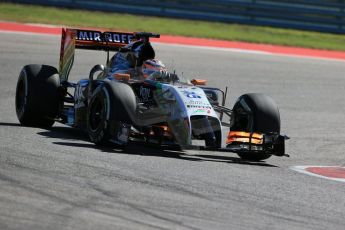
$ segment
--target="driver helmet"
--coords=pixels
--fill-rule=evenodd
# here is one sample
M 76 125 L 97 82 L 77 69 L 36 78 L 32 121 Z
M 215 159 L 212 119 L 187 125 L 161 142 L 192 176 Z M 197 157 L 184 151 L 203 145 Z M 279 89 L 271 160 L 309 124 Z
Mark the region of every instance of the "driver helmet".
M 142 71 L 145 78 L 146 78 L 153 73 L 159 71 L 165 71 L 167 70 L 165 66 L 160 60 L 154 59 L 149 59 L 145 61 L 144 62 L 142 67 Z

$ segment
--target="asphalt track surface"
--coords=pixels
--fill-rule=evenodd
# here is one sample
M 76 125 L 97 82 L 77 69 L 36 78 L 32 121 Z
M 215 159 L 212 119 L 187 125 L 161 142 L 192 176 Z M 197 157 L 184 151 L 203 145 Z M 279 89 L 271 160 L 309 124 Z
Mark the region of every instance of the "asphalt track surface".
M 289 166 L 302 165 L 345 165 L 345 116 L 344 94 L 345 86 L 345 62 L 317 59 L 265 55 L 252 52 L 232 52 L 219 49 L 164 45 L 155 45 L 157 56 L 183 76 L 207 78 L 211 86 L 222 87 L 228 85 L 230 89 L 227 105 L 232 106 L 237 97 L 248 92 L 261 92 L 272 96 L 280 107 L 282 126 L 282 132 L 292 137 L 287 143 L 287 151 L 291 158 L 272 157 L 264 162 L 253 163 L 241 161 L 235 154 L 220 152 L 189 151 L 183 152 L 171 152 L 139 146 L 131 146 L 125 149 L 98 148 L 88 141 L 87 136 L 79 131 L 57 124 L 51 129 L 20 127 L 15 114 L 14 102 L 16 81 L 21 68 L 26 64 L 39 63 L 57 66 L 59 54 L 59 36 L 0 33 L 0 61 L 1 65 L 0 80 L 0 229 L 240 229 L 345 229 L 345 208 L 344 183 L 313 177 L 290 170 Z M 75 79 L 86 77 L 93 64 L 105 62 L 105 53 L 92 51 L 78 51 L 74 69 L 72 73 Z

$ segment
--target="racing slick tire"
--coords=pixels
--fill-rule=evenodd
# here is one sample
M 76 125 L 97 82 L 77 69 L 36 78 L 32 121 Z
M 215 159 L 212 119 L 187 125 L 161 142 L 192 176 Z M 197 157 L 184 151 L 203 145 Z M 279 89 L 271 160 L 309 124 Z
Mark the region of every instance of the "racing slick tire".
M 15 105 L 17 117 L 21 124 L 25 126 L 42 127 L 51 127 L 54 123 L 58 113 L 59 103 L 58 87 L 60 86 L 60 81 L 57 70 L 53 66 L 32 64 L 24 66 L 20 73 L 17 84 L 16 89 Z
M 233 109 L 235 120 L 230 129 L 238 131 L 250 131 L 260 133 L 273 133 L 280 134 L 280 115 L 278 107 L 274 100 L 268 96 L 263 94 L 255 93 L 249 93 L 241 96 L 234 105 Z M 242 159 L 252 161 L 259 161 L 267 159 L 271 156 L 271 154 L 263 153 L 237 153 Z M 250 109 L 249 113 L 252 113 L 252 122 L 248 119 L 244 118 L 236 120 L 237 113 L 239 113 L 244 110 L 247 110 Z M 249 126 L 251 126 L 251 130 L 249 130 Z
M 129 125 L 133 123 L 131 118 L 135 113 L 137 105 L 135 94 L 129 85 L 123 83 L 106 80 L 95 89 L 89 103 L 87 117 L 87 129 L 90 140 L 97 145 L 108 145 L 116 134 L 115 131 L 119 123 Z

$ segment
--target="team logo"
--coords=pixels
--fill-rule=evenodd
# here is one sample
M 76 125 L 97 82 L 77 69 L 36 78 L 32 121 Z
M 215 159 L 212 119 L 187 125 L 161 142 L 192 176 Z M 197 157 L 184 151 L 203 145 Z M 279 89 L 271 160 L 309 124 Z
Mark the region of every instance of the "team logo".
M 79 30 L 77 32 L 77 40 L 86 41 L 104 42 L 119 43 L 128 44 L 132 41 L 133 35 L 129 33 L 108 32 L 103 33 L 99 31 Z
M 203 98 L 201 96 L 192 91 L 192 92 L 185 90 L 184 89 L 183 93 L 186 97 L 191 98 L 198 99 Z

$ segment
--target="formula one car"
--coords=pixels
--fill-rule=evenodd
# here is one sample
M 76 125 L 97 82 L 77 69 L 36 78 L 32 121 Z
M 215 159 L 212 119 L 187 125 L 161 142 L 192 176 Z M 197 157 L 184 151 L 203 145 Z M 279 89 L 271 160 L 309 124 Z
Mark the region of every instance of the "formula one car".
M 227 92 L 220 89 L 205 86 L 206 80 L 194 79 L 192 81 L 184 80 L 175 74 L 168 72 L 160 62 L 155 59 L 155 53 L 150 42 L 150 38 L 160 38 L 158 34 L 140 32 L 140 33 L 105 32 L 89 30 L 71 29 L 62 29 L 59 71 L 54 67 L 46 65 L 25 65 L 20 73 L 16 90 L 16 113 L 21 124 L 25 126 L 50 127 L 56 121 L 69 126 L 81 129 L 87 132 L 92 142 L 98 145 L 113 143 L 119 146 L 124 146 L 133 142 L 140 142 L 154 144 L 160 146 L 178 146 L 184 149 L 195 148 L 195 143 L 199 143 L 199 149 L 234 152 L 238 154 L 242 159 L 257 161 L 266 159 L 273 155 L 280 156 L 285 156 L 285 136 L 280 135 L 280 117 L 277 105 L 270 97 L 260 94 L 247 94 L 240 96 L 232 109 L 224 107 Z M 106 65 L 96 65 L 91 69 L 88 78 L 82 79 L 75 83 L 67 81 L 74 61 L 75 49 L 103 50 L 107 52 L 107 58 Z M 226 147 L 222 149 L 222 127 L 227 127 L 228 131 Z M 147 67 L 151 72 L 145 74 L 144 65 L 148 62 L 148 66 L 158 64 L 158 69 Z M 110 60 L 109 51 L 115 51 L 115 55 Z M 224 122 L 225 117 L 229 118 L 228 122 Z

